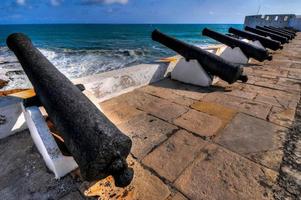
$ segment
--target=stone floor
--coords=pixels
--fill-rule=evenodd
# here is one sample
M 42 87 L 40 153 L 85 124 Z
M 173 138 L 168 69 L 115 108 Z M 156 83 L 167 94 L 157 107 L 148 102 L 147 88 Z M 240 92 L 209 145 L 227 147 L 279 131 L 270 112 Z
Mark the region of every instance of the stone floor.
M 27 141 L 28 147 L 24 147 L 24 152 L 15 152 L 16 157 L 6 157 L 17 166 L 10 173 L 23 178 L 5 179 L 5 171 L 0 173 L 0 197 L 8 193 L 29 195 L 30 199 L 36 199 L 43 191 L 48 195 L 46 199 L 82 199 L 86 197 L 94 197 L 102 199 L 174 200 L 199 199 L 213 200 L 226 199 L 224 200 L 300 199 L 301 183 L 301 140 L 299 128 L 295 126 L 295 115 L 300 98 L 301 88 L 301 33 L 290 44 L 286 44 L 283 50 L 274 52 L 273 61 L 259 62 L 253 61 L 250 66 L 244 68 L 249 77 L 248 83 L 237 83 L 230 85 L 222 81 L 209 88 L 202 88 L 184 84 L 167 79 L 135 90 L 99 104 L 107 116 L 122 132 L 131 137 L 133 143 L 132 152 L 128 159 L 129 165 L 134 168 L 135 176 L 131 185 L 125 188 L 116 188 L 111 177 L 93 183 L 81 182 L 74 178 L 76 173 L 64 178 L 59 182 L 53 182 L 45 167 L 40 164 L 29 163 L 31 167 L 40 167 L 44 173 L 32 172 L 34 177 L 29 179 L 25 178 L 27 172 L 17 167 L 24 168 L 25 164 L 16 162 L 17 158 L 29 156 L 26 152 L 32 152 L 36 162 L 42 162 L 26 132 L 16 136 Z M 1 140 L 0 144 L 0 166 L 3 170 L 11 162 L 3 157 L 11 146 Z M 36 177 L 44 177 L 46 184 L 38 191 L 33 191 Z M 1 164 L 5 160 L 6 164 Z

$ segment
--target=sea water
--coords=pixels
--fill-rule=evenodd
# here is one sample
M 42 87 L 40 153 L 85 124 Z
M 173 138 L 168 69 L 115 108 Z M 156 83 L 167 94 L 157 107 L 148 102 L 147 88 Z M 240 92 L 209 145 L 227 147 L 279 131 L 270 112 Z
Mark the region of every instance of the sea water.
M 0 78 L 4 76 L 10 80 L 9 86 L 2 89 L 21 88 L 30 86 L 25 75 L 12 52 L 6 47 L 6 39 L 9 34 L 17 32 L 22 32 L 29 36 L 36 47 L 63 73 L 69 78 L 76 78 L 130 66 L 142 63 L 151 63 L 161 58 L 176 55 L 174 52 L 159 44 L 151 40 L 151 33 L 154 29 L 158 29 L 163 32 L 186 42 L 199 46 L 206 46 L 218 43 L 207 37 L 201 35 L 202 29 L 206 27 L 223 33 L 227 32 L 229 27 L 233 27 L 241 29 L 244 25 L 236 24 L 171 24 L 167 25 L 161 24 L 126 25 L 92 24 L 46 24 L 44 25 L 0 25 Z

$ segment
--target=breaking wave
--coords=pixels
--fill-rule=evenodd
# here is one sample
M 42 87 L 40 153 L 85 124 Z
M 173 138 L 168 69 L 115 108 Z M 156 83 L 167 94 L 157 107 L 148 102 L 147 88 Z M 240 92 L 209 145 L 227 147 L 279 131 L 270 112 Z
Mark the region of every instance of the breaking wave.
M 42 54 L 46 57 L 64 74 L 69 78 L 77 78 L 125 67 L 141 63 L 149 63 L 162 57 L 162 51 L 158 51 L 158 54 L 153 54 L 149 49 L 120 49 L 112 50 L 90 49 L 78 49 L 54 48 L 50 49 L 44 48 L 39 48 Z M 9 80 L 9 85 L 1 89 L 3 90 L 17 88 L 22 88 L 31 87 L 24 73 L 19 73 L 22 69 L 13 53 L 6 47 L 0 47 L 0 79 L 4 79 Z

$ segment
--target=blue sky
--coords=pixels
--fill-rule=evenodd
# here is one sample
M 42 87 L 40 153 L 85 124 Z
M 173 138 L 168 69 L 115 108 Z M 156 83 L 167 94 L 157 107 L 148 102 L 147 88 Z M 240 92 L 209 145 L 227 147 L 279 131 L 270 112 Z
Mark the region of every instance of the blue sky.
M 0 15 L 0 24 L 6 24 L 59 23 L 243 23 L 244 16 L 256 14 L 260 10 L 259 14 L 289 14 L 287 13 L 301 14 L 301 0 L 1 0 L 0 6 L 1 10 Z

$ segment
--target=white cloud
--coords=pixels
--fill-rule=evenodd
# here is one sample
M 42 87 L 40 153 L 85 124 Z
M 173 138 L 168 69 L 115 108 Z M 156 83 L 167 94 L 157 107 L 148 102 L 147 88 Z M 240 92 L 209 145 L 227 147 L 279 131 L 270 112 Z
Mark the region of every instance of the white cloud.
M 104 4 L 115 4 L 113 3 L 122 4 L 127 4 L 129 0 L 83 0 L 83 3 L 86 4 L 99 4 L 97 3 Z
M 26 0 L 16 0 L 16 3 L 21 6 L 24 6 L 26 4 Z
M 62 2 L 62 0 L 50 0 L 51 5 L 54 6 L 59 6 Z

